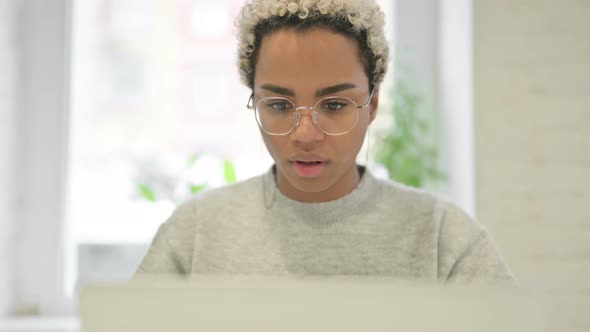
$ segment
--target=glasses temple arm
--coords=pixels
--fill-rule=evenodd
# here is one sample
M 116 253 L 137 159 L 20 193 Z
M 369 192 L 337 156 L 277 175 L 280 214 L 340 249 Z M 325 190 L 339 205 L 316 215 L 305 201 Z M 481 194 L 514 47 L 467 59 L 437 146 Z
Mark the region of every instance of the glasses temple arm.
M 253 102 L 254 93 L 252 93 L 249 98 L 246 106 L 248 110 L 249 109 L 254 109 L 255 107 L 254 105 L 250 105 L 251 102 Z

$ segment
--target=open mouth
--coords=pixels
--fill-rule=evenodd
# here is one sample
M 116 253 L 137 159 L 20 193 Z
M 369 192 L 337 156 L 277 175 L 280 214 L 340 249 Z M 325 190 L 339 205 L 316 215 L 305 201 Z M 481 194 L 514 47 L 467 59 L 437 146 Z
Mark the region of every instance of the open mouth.
M 321 161 L 294 161 L 292 163 L 295 173 L 301 177 L 309 178 L 318 177 L 324 170 L 326 166 L 327 162 Z

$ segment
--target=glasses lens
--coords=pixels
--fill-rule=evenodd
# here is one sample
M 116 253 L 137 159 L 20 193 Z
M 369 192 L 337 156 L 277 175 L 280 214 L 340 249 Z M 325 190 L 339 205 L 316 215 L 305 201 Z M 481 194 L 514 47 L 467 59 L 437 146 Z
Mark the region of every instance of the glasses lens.
M 320 128 L 327 133 L 332 134 L 340 134 L 348 132 L 355 126 L 358 119 L 357 105 L 350 99 L 343 97 L 331 97 L 322 100 L 317 103 L 315 107 L 317 114 L 317 123 Z
M 258 123 L 263 130 L 269 133 L 276 134 L 283 134 L 288 132 L 292 129 L 296 122 L 295 111 L 294 113 L 295 105 L 287 99 L 281 98 L 265 98 L 256 103 L 256 118 Z

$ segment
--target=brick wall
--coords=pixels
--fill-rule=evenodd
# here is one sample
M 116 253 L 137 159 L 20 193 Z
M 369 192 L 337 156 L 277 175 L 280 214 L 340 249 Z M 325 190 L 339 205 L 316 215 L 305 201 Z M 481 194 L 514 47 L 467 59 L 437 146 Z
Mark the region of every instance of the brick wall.
M 13 235 L 14 198 L 13 191 L 14 157 L 14 142 L 16 119 L 16 103 L 17 63 L 16 30 L 14 24 L 15 9 L 17 0 L 0 0 L 0 317 L 4 315 L 10 310 L 12 299 L 13 248 L 12 243 Z
M 545 0 L 480 0 L 474 1 L 475 47 L 475 114 L 476 188 L 478 217 L 491 228 L 516 273 L 524 284 L 555 288 L 569 287 L 590 289 L 590 36 L 590 1 L 568 0 L 561 1 Z

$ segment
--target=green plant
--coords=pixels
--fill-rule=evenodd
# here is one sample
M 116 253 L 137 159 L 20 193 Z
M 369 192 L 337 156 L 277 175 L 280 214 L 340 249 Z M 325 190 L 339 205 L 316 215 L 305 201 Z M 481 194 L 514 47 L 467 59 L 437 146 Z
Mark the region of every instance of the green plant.
M 426 143 L 424 137 L 428 137 L 431 130 L 429 124 L 421 115 L 419 111 L 420 99 L 405 83 L 400 81 L 395 86 L 393 93 L 393 105 L 381 111 L 389 112 L 393 120 L 390 126 L 376 133 L 376 151 L 374 155 L 375 161 L 385 167 L 388 171 L 391 179 L 404 184 L 415 187 L 423 187 L 429 181 L 442 180 L 446 176 L 437 168 L 438 154 L 437 148 Z
M 135 182 L 136 192 L 138 197 L 149 202 L 156 202 L 160 200 L 167 200 L 179 203 L 185 200 L 190 196 L 210 188 L 210 183 L 207 181 L 194 182 L 190 176 L 192 169 L 202 156 L 195 154 L 189 157 L 184 167 L 178 173 L 172 174 L 167 174 L 161 169 L 154 169 L 153 165 L 142 167 L 142 174 L 136 178 Z M 226 184 L 232 183 L 237 181 L 235 167 L 232 161 L 225 159 L 222 163 L 222 170 L 223 178 Z

